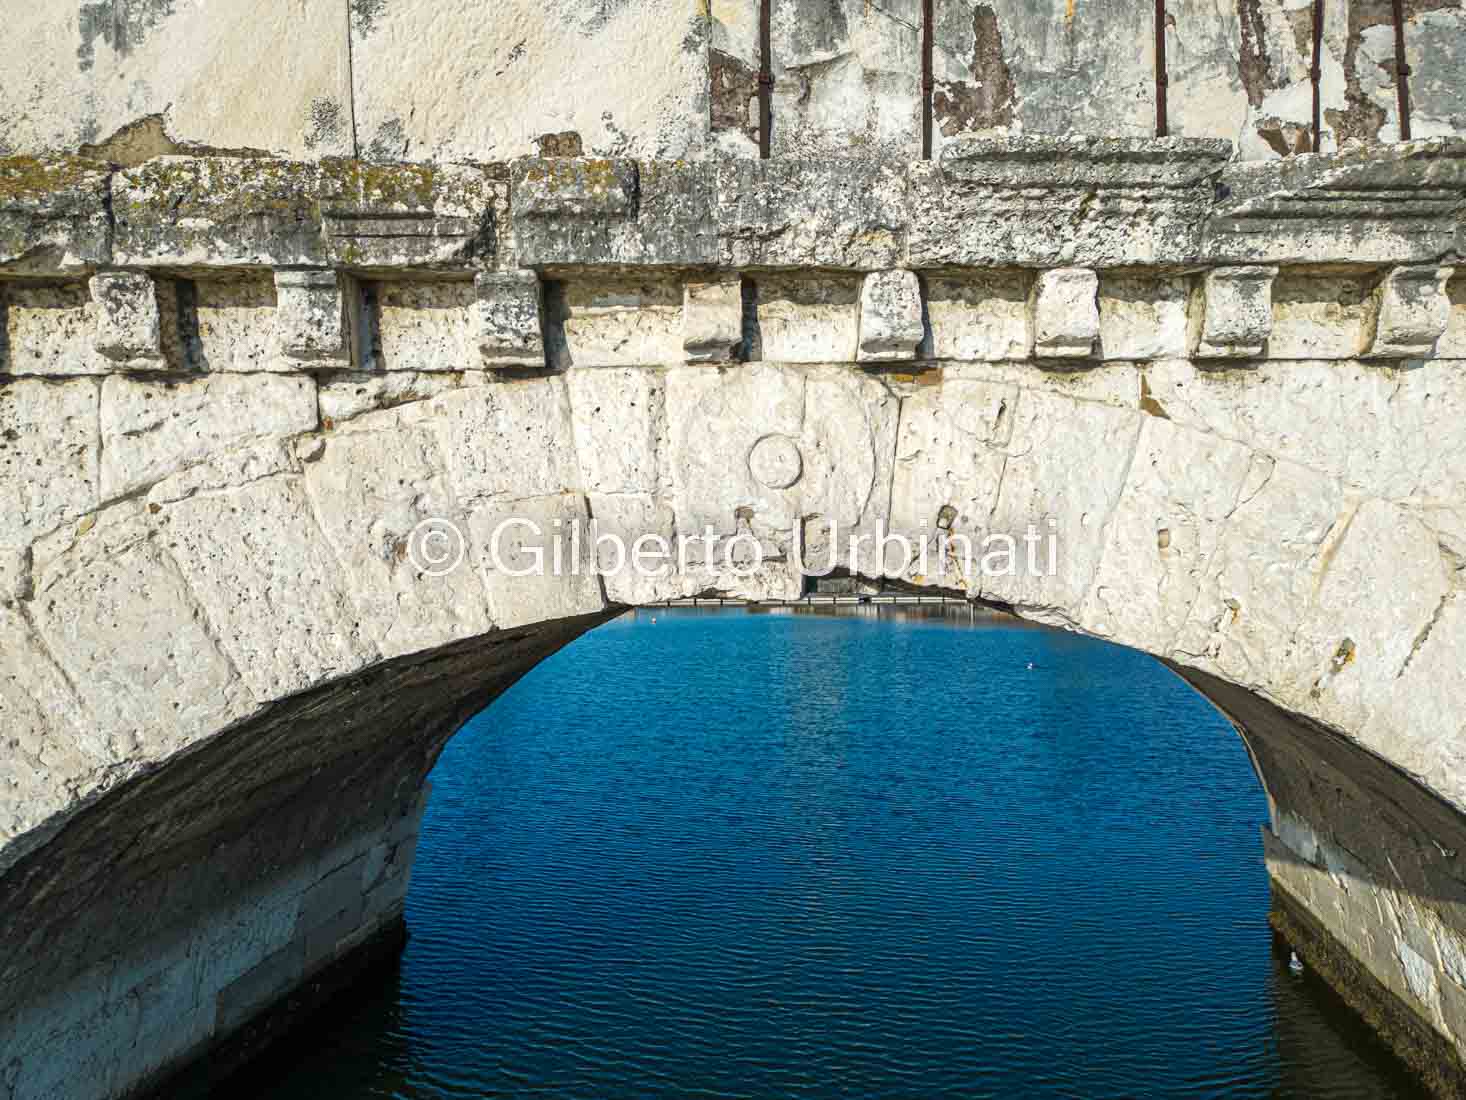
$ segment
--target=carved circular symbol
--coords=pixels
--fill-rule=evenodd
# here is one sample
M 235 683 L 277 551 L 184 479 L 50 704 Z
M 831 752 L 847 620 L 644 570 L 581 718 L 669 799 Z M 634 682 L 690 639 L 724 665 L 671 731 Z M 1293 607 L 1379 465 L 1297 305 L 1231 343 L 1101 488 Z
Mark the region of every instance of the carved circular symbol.
M 771 489 L 784 489 L 794 484 L 802 475 L 802 457 L 796 443 L 787 436 L 775 434 L 762 437 L 754 444 L 748 459 L 750 472 L 759 483 Z

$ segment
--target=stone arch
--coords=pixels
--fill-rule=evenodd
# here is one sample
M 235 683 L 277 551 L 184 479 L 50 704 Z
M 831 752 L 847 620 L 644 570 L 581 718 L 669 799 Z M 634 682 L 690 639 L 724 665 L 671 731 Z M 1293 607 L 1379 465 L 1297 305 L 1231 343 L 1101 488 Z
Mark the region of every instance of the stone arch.
M 3 697 L 19 748 L 5 803 L 0 925 L 8 1046 L 0 1077 L 21 1098 L 85 1080 L 96 1097 L 124 1091 L 233 1034 L 276 998 L 367 950 L 398 927 L 426 774 L 448 736 L 541 658 L 627 605 L 714 591 L 766 599 L 799 594 L 794 539 L 818 546 L 813 516 L 874 539 L 883 525 L 912 539 L 1021 530 L 1052 518 L 1059 567 L 1051 576 L 938 574 L 901 553 L 868 565 L 835 551 L 852 572 L 950 591 L 1155 654 L 1217 704 L 1242 731 L 1273 805 L 1267 856 L 1299 940 L 1312 933 L 1321 968 L 1429 1058 L 1454 1057 L 1466 947 L 1461 849 L 1463 700 L 1454 689 L 1466 627 L 1447 537 L 1418 501 L 1364 488 L 1378 472 L 1409 477 L 1394 450 L 1454 397 L 1414 371 L 1389 378 L 1392 418 L 1376 421 L 1376 467 L 1329 471 L 1327 446 L 1300 440 L 1275 418 L 1278 392 L 1308 386 L 1329 426 L 1355 422 L 1381 382 L 1373 368 L 1290 366 L 1213 374 L 1182 360 L 1058 372 L 1003 361 L 881 375 L 855 366 L 770 364 L 586 369 L 509 381 L 464 374 L 391 391 L 359 379 L 303 381 L 322 414 L 290 421 L 301 384 L 253 375 L 250 399 L 278 405 L 278 428 L 221 446 L 172 429 L 168 411 L 219 403 L 225 385 L 214 378 L 168 386 L 126 378 L 12 382 L 3 399 L 52 406 L 112 388 L 111 401 L 148 400 L 164 442 L 188 459 L 166 476 L 148 449 L 103 454 L 126 493 L 35 541 L 4 618 Z M 594 518 L 606 533 L 757 539 L 767 560 L 746 576 L 697 556 L 661 577 L 592 574 L 593 547 L 570 544 L 569 526 Z M 487 552 L 493 530 L 511 517 L 538 521 L 584 569 L 520 577 Z M 444 522 L 464 543 L 456 569 L 425 568 L 418 552 L 424 522 Z M 77 1059 L 43 1058 L 56 1042 L 76 1044 Z

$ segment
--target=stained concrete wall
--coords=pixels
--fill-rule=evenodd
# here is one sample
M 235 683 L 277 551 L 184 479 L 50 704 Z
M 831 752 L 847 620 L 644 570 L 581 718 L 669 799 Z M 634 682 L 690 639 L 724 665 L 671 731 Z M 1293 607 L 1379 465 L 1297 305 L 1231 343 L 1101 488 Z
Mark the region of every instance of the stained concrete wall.
M 126 163 L 162 151 L 257 151 L 303 157 L 358 155 L 379 160 L 454 160 L 585 154 L 673 158 L 758 154 L 759 0 L 500 0 L 490 12 L 472 0 L 269 0 L 228 6 L 196 0 L 64 0 L 10 11 L 0 62 L 0 155 L 91 148 Z M 1157 129 L 1156 5 L 1150 0 L 934 0 L 934 145 L 967 131 L 1147 136 Z M 921 155 L 922 3 L 918 0 L 771 0 L 774 155 Z M 1313 147 L 1313 0 L 1166 0 L 1165 34 L 1171 134 L 1230 138 L 1245 159 L 1268 159 Z M 1390 0 L 1326 0 L 1320 78 L 1322 150 L 1399 139 L 1394 26 Z M 1415 137 L 1466 132 L 1466 99 L 1457 73 L 1466 62 L 1466 11 L 1458 0 L 1406 0 L 1403 32 Z

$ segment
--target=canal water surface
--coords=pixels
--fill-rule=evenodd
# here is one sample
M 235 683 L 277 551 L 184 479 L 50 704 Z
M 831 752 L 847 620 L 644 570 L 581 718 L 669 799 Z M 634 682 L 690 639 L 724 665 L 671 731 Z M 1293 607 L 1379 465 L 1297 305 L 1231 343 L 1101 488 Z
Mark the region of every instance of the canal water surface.
M 1267 927 L 1268 887 L 1259 852 L 1265 801 L 1240 740 L 1201 697 L 1148 657 L 1094 641 L 946 609 L 882 608 L 864 613 L 641 611 L 594 631 L 536 669 L 452 741 L 436 769 L 407 912 L 412 936 L 398 972 L 351 996 L 327 1022 L 234 1087 L 243 1095 L 325 1100 L 515 1097 L 1417 1097 L 1409 1081 L 1309 974 L 1294 974 Z

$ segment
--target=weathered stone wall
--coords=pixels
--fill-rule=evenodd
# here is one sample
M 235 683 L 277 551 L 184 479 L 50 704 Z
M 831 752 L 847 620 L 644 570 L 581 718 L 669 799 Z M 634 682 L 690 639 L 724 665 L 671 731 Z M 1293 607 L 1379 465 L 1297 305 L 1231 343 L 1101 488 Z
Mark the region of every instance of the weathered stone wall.
M 222 7 L 199 0 L 63 0 L 11 12 L 0 67 L 0 155 L 82 150 L 128 164 L 164 152 L 251 152 L 298 157 L 360 156 L 375 160 L 488 160 L 532 154 L 676 158 L 758 154 L 759 0 L 497 0 L 491 13 L 471 0 L 344 0 L 337 4 L 271 0 Z M 1318 76 L 1314 79 L 1313 0 L 1166 0 L 1164 68 L 1158 63 L 1153 0 L 933 0 L 933 110 L 935 148 L 966 131 L 1153 137 L 1158 131 L 1158 75 L 1167 75 L 1167 133 L 1231 139 L 1244 159 L 1261 159 L 1400 138 L 1396 41 L 1404 42 L 1414 137 L 1466 134 L 1466 103 L 1457 74 L 1466 60 L 1466 10 L 1455 0 L 1407 0 L 1399 29 L 1389 0 L 1329 0 L 1324 4 Z M 872 154 L 914 157 L 921 153 L 923 15 L 921 0 L 770 0 L 774 156 Z M 1321 107 L 1318 143 L 1312 130 L 1315 85 Z
M 1051 520 L 1059 567 L 1051 576 L 938 573 L 916 555 L 835 553 L 847 571 L 946 590 L 1154 653 L 1181 668 L 1244 727 L 1275 805 L 1273 874 L 1455 1058 L 1466 1048 L 1466 1021 L 1450 1007 L 1464 919 L 1436 899 L 1462 870 L 1453 837 L 1466 802 L 1466 704 L 1455 685 L 1466 651 L 1466 282 L 1461 271 L 1466 145 L 1442 140 L 1238 165 L 1226 141 L 944 136 L 937 161 L 909 160 L 902 52 L 875 57 L 868 24 L 911 24 L 901 10 L 850 4 L 855 52 L 787 20 L 774 26 L 809 94 L 774 100 L 799 149 L 839 144 L 828 103 L 863 102 L 862 141 L 895 155 L 789 160 L 536 157 L 505 163 L 378 165 L 357 160 L 166 156 L 125 168 L 81 157 L 0 160 L 0 997 L 0 1098 L 116 1095 L 224 1038 L 257 1008 L 395 921 L 405 877 L 376 867 L 406 841 L 423 780 L 443 739 L 541 656 L 624 605 L 708 592 L 787 598 L 802 591 L 795 546 L 824 561 L 823 525 L 871 540 L 883 524 L 930 548 L 938 531 L 977 538 Z M 582 570 L 515 578 L 487 553 L 492 528 L 510 515 L 560 523 L 594 517 L 608 533 L 757 539 L 766 563 L 749 577 L 703 555 L 653 577 L 591 575 L 588 545 L 566 548 Z M 1312 878 L 1339 850 L 1369 898 L 1387 889 L 1428 910 L 1434 954 L 1396 912 L 1394 941 L 1355 945 Z M 1426 807 L 1371 850 L 1314 787 L 1379 765 Z M 1089 39 L 1075 33 L 1008 56 L 1012 111 L 1042 120 L 1059 108 L 1031 89 Z M 354 4 L 353 56 L 433 42 L 409 33 L 414 4 Z M 465 540 L 461 569 L 430 572 L 408 551 L 423 521 L 448 521 Z M 448 157 L 478 146 L 422 110 L 397 122 Z M 576 9 L 589 36 L 644 33 L 634 6 Z M 710 41 L 733 59 L 750 21 L 719 6 Z M 1264 760 L 1274 726 L 1305 748 Z M 1404 796 L 1376 783 L 1358 797 L 1386 809 Z M 1428 870 L 1399 879 L 1402 851 Z M 740 121 L 718 145 L 752 141 Z
M 379 940 L 399 937 L 417 832 L 427 795 L 425 778 L 446 738 L 535 663 L 604 617 L 591 617 L 515 631 L 381 665 L 370 676 L 298 695 L 85 808 L 46 848 L 10 868 L 0 883 L 0 1091 L 5 1100 L 101 1100 L 158 1084 L 195 1059 L 207 1056 L 209 1071 L 220 1075 L 234 1064 L 241 1040 L 256 1045 L 271 1034 L 275 1004 Z

